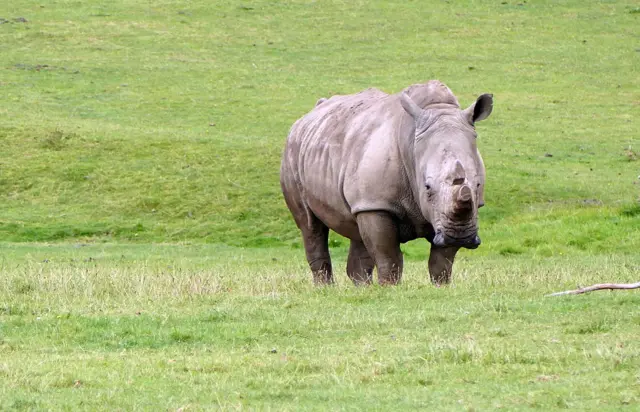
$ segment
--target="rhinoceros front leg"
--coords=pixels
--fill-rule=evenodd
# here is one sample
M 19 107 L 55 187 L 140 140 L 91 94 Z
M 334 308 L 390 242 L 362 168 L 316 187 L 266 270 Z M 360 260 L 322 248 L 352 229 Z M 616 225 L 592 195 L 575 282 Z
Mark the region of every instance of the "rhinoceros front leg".
M 374 262 L 366 248 L 363 242 L 356 240 L 351 240 L 347 264 L 347 273 L 350 279 L 357 285 L 366 284 L 370 284 L 372 280 L 372 274 L 374 266 Z
M 397 234 L 397 227 L 391 215 L 385 212 L 362 212 L 357 215 L 358 228 L 364 244 L 367 250 L 373 259 L 378 272 L 378 282 L 382 285 L 392 284 L 393 285 L 399 283 L 401 279 L 403 266 L 403 258 Z
M 438 286 L 450 283 L 451 279 L 452 267 L 456 253 L 459 249 L 459 247 L 436 247 L 432 245 L 431 247 L 428 266 L 429 266 L 429 271 L 432 283 Z

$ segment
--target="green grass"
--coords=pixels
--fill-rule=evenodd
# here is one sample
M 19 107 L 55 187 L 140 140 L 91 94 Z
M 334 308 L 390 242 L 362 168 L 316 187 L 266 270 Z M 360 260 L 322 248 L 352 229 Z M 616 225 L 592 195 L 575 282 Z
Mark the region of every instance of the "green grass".
M 640 45 L 637 1 L 440 1 L 132 2 L 16 1 L 0 3 L 0 409 L 7 410 L 178 410 L 240 409 L 457 410 L 531 409 L 632 410 L 640 408 L 639 295 L 633 291 L 544 299 L 546 293 L 606 281 L 637 281 L 640 265 L 640 119 Z M 454 269 L 454 287 L 435 289 L 426 276 L 427 242 L 403 244 L 407 266 L 403 284 L 396 288 L 354 288 L 344 274 L 347 240 L 331 235 L 338 285 L 330 288 L 313 288 L 298 233 L 280 194 L 278 179 L 280 156 L 289 127 L 321 98 L 376 87 L 391 93 L 429 78 L 444 81 L 467 107 L 480 93 L 494 93 L 494 114 L 479 126 L 479 146 L 487 167 L 486 207 L 480 210 L 482 247 L 460 253 Z
M 241 246 L 299 246 L 299 235 L 283 203 L 278 183 L 280 155 L 289 126 L 322 96 L 356 92 L 371 85 L 395 93 L 410 84 L 436 78 L 446 82 L 467 106 L 481 92 L 493 92 L 497 103 L 492 118 L 480 126 L 480 148 L 487 166 L 487 208 L 480 213 L 483 228 L 492 232 L 488 242 L 501 238 L 506 226 L 517 234 L 542 211 L 593 226 L 606 235 L 605 243 L 619 243 L 610 218 L 638 202 L 638 153 L 639 55 L 633 2 L 438 2 L 425 6 L 412 2 L 258 2 L 244 3 L 163 2 L 150 5 L 119 1 L 110 4 L 14 1 L 0 7 L 0 16 L 11 22 L 0 25 L 0 39 L 4 46 L 0 89 L 5 97 L 0 107 L 0 192 L 5 195 L 0 216 L 0 237 L 10 241 L 55 241 L 78 238 L 107 241 L 171 242 L 192 240 Z M 569 244 L 563 239 L 548 243 L 552 250 Z M 29 20 L 25 23 L 12 21 L 19 16 Z
M 576 297 L 544 298 L 545 292 L 611 279 L 631 282 L 638 273 L 640 258 L 603 256 L 581 258 L 560 257 L 538 260 L 500 258 L 460 259 L 454 287 L 437 289 L 429 285 L 425 262 L 409 261 L 403 284 L 396 288 L 355 288 L 341 275 L 335 287 L 313 288 L 301 258 L 292 249 L 240 249 L 228 247 L 159 245 L 19 246 L 6 244 L 0 280 L 0 352 L 3 356 L 0 365 L 0 409 L 179 409 L 196 410 L 216 408 L 387 410 L 391 408 L 432 410 L 543 409 L 614 410 L 639 407 L 638 382 L 640 318 L 637 309 L 640 297 L 636 292 L 604 293 Z M 343 256 L 337 270 L 345 270 Z

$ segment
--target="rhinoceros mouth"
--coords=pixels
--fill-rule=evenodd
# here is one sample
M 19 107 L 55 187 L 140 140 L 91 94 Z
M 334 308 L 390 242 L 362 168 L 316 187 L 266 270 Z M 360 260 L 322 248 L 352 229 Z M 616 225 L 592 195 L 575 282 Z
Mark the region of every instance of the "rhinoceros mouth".
M 480 246 L 481 240 L 477 233 L 472 233 L 467 236 L 461 236 L 463 237 L 449 235 L 442 231 L 438 230 L 435 235 L 432 242 L 434 246 L 441 247 L 453 247 L 451 246 L 463 247 L 469 249 L 475 249 Z

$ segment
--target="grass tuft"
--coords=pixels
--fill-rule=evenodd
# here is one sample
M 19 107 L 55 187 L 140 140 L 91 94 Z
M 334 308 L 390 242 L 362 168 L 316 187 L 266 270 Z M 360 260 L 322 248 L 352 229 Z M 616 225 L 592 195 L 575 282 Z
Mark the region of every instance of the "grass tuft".
M 640 204 L 634 204 L 636 205 L 631 205 L 623 207 L 620 211 L 621 216 L 628 217 L 635 217 L 639 215 L 640 215 Z
M 41 147 L 47 149 L 58 151 L 63 149 L 68 146 L 71 141 L 78 137 L 73 133 L 66 133 L 58 129 L 50 132 L 41 140 Z

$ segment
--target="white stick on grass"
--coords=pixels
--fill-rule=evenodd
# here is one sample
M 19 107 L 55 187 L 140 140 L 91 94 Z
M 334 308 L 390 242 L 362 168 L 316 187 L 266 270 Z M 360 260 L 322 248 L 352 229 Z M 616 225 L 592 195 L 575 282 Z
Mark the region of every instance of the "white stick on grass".
M 638 283 L 622 284 L 610 283 L 598 284 L 573 290 L 558 292 L 546 295 L 548 297 L 552 296 L 569 295 L 573 295 L 586 293 L 599 290 L 608 290 L 623 289 L 627 290 L 640 288 L 640 282 L 636 282 Z

